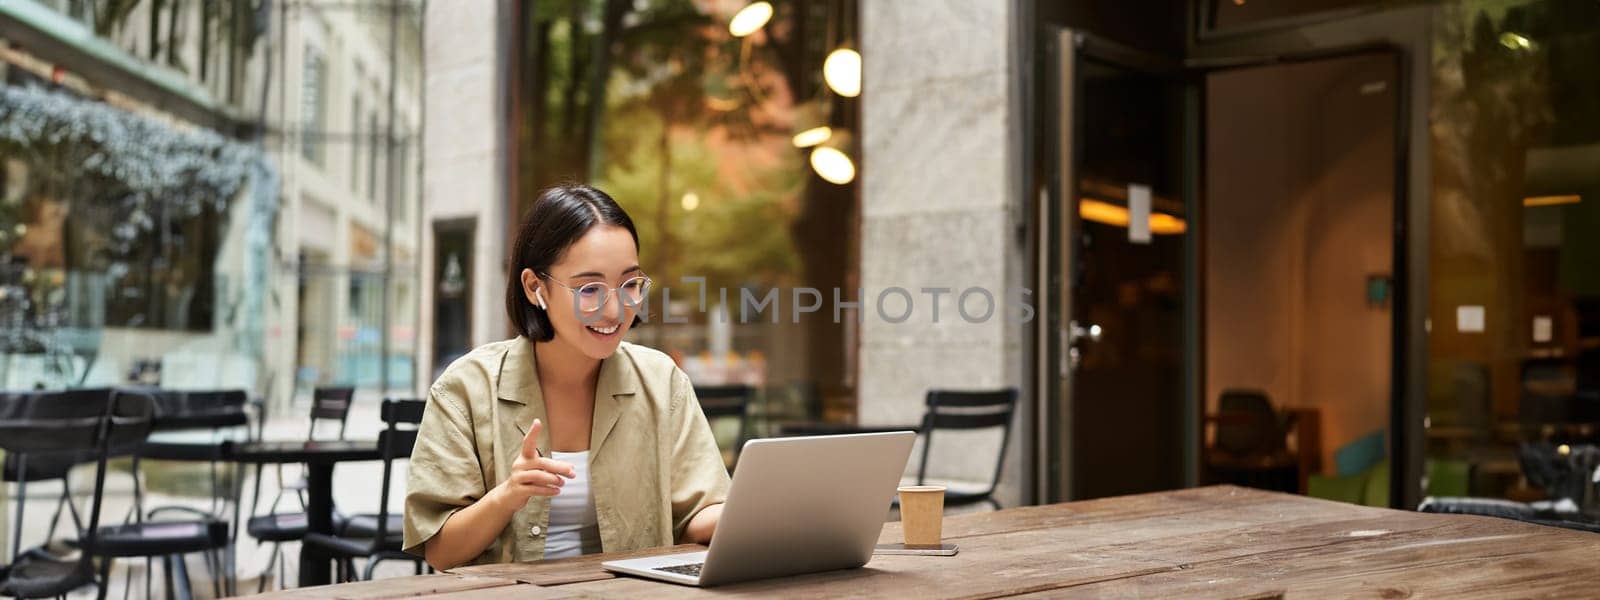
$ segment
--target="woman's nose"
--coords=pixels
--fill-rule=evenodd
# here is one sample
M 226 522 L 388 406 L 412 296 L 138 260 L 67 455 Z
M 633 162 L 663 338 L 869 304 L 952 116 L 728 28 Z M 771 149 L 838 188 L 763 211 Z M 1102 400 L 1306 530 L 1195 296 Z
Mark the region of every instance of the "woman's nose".
M 602 307 L 602 314 L 611 314 L 612 310 L 612 306 L 615 306 L 615 313 L 620 321 L 625 316 L 626 302 L 622 299 L 622 290 L 618 289 L 607 295 L 605 303 Z

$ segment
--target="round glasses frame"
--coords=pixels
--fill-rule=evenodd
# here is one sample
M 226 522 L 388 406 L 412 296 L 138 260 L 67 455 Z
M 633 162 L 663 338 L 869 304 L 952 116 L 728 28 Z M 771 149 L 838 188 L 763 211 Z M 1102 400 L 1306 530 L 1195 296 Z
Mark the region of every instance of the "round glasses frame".
M 568 289 L 573 293 L 575 307 L 586 313 L 595 313 L 603 308 L 613 293 L 617 293 L 625 306 L 638 307 L 643 303 L 653 282 L 650 277 L 643 275 L 636 276 L 623 281 L 619 286 L 613 287 L 599 281 L 590 282 L 574 288 L 546 273 L 544 277 L 554 283 Z M 631 286 L 637 286 L 637 297 L 626 290 Z M 588 306 L 592 302 L 592 307 Z

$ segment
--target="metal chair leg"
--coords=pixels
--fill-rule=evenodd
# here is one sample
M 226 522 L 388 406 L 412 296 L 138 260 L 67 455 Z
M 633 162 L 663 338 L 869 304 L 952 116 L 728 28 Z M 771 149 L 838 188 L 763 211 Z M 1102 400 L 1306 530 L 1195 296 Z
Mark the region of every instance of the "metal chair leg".
M 369 581 L 373 579 L 373 570 L 382 559 L 376 555 L 368 556 L 367 564 L 364 570 L 362 579 Z
M 97 600 L 106 600 L 111 580 L 111 568 L 114 560 L 109 557 L 104 557 L 101 560 L 97 594 Z
M 214 599 L 224 597 L 223 589 L 224 589 L 222 576 L 222 561 L 219 549 L 209 549 L 203 552 L 206 562 L 207 570 L 210 577 Z
M 175 600 L 171 557 L 170 555 L 161 557 L 165 597 L 169 600 Z
M 26 497 L 26 479 L 25 475 L 26 455 L 18 455 L 18 479 L 13 522 L 15 525 L 10 556 L 15 560 L 20 554 L 20 545 L 22 536 L 24 509 Z
M 68 501 L 68 489 L 67 479 L 65 476 L 62 481 L 63 490 L 49 523 L 44 541 L 47 544 L 54 539 L 61 515 Z M 78 532 L 82 530 L 81 523 L 77 528 Z
M 272 552 L 270 553 L 268 562 L 266 567 L 262 572 L 259 580 L 257 594 L 264 593 L 269 576 L 269 574 L 273 574 L 276 570 L 278 557 L 281 547 L 281 542 L 274 542 Z
M 184 600 L 193 600 L 193 592 L 184 555 L 169 555 L 175 570 L 175 581 L 176 587 L 180 594 L 178 597 Z
M 128 565 L 128 570 L 125 578 L 122 578 L 123 583 L 122 590 L 122 600 L 127 600 L 133 593 L 133 565 Z M 150 561 L 146 560 L 144 568 L 144 581 L 150 581 Z M 149 598 L 151 590 L 147 589 L 144 592 L 144 597 Z

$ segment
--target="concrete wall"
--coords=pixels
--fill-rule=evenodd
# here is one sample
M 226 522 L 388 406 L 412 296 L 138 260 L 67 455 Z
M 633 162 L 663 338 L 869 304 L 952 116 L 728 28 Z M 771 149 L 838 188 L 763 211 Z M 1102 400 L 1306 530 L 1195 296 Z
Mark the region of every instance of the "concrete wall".
M 501 48 L 501 2 L 477 1 L 473 2 L 429 2 L 424 17 L 424 141 L 422 248 L 418 255 L 422 274 L 421 307 L 433 307 L 433 286 L 439 267 L 434 264 L 433 222 L 468 218 L 476 220 L 475 253 L 472 298 L 472 345 L 477 345 L 508 337 L 503 305 L 505 240 L 504 91 L 504 57 Z M 417 382 L 421 393 L 432 383 L 433 327 L 430 314 L 424 314 L 420 327 Z
M 896 0 L 862 1 L 860 50 L 863 56 L 861 275 L 865 319 L 860 334 L 859 419 L 866 424 L 917 423 L 928 389 L 975 389 L 1023 386 L 1024 325 L 1013 322 L 1007 304 L 1018 300 L 1026 262 L 1017 227 L 1022 217 L 1017 191 L 1019 110 L 1014 106 L 1015 4 L 1008 2 L 903 2 Z M 994 467 L 994 444 L 952 438 L 935 445 L 934 469 L 949 476 L 987 476 Z M 923 287 L 982 288 L 991 291 L 998 309 L 983 323 L 969 323 L 957 313 L 955 292 L 939 296 L 937 324 L 933 322 L 933 303 Z M 1014 506 L 1022 496 L 1025 438 L 1021 427 L 1015 429 L 1002 483 L 1001 502 Z M 901 324 L 882 319 L 875 302 L 884 289 L 899 286 L 914 297 L 912 316 Z M 902 297 L 888 296 L 883 309 L 896 318 L 905 309 Z M 984 311 L 980 296 L 969 296 L 968 309 L 974 316 Z M 1029 404 L 1025 394 L 1018 408 Z

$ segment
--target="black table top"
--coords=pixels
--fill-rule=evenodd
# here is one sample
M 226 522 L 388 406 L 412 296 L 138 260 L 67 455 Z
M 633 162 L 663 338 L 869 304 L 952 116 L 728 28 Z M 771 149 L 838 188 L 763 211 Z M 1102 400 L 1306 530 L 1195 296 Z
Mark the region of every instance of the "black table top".
M 243 463 L 325 463 L 382 460 L 381 450 L 376 440 L 340 440 L 336 441 L 268 441 L 233 443 L 227 452 L 231 460 Z

